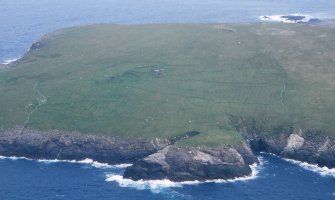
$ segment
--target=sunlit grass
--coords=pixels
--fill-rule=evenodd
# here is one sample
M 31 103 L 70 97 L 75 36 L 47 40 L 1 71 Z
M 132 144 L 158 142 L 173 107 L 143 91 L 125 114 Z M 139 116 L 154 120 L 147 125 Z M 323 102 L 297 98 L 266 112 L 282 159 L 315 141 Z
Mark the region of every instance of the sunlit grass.
M 40 48 L 30 52 L 15 67 L 0 73 L 0 124 L 4 129 L 24 124 L 30 112 L 41 103 L 41 93 L 47 98 L 47 102 L 34 111 L 26 125 L 37 129 L 48 130 L 52 129 L 77 130 L 86 133 L 93 133 L 117 135 L 128 137 L 161 138 L 170 138 L 188 131 L 199 131 L 201 134 L 180 144 L 183 145 L 216 145 L 222 143 L 237 143 L 240 137 L 235 127 L 237 123 L 256 127 L 259 132 L 271 132 L 279 126 L 322 130 L 328 134 L 335 134 L 334 117 L 335 105 L 335 72 L 334 49 L 335 31 L 329 28 L 300 25 L 269 24 L 239 25 L 222 25 L 235 31 L 228 31 L 212 24 L 202 25 L 98 25 L 65 29 L 49 35 Z M 327 38 L 319 36 L 326 34 Z

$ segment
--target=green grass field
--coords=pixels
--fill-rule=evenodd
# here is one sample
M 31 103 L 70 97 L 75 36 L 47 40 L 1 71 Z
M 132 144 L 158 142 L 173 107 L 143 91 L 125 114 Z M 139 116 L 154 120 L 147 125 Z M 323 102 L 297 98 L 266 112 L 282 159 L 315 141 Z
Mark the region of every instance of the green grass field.
M 7 128 L 23 125 L 42 130 L 58 129 L 63 130 L 77 130 L 84 133 L 92 133 L 118 135 L 127 137 L 170 138 L 191 130 L 199 131 L 200 135 L 185 141 L 181 145 L 213 145 L 240 142 L 240 137 L 231 120 L 233 118 L 256 128 L 259 132 L 270 133 L 280 127 L 292 126 L 296 128 L 320 130 L 326 134 L 335 135 L 335 28 L 298 24 L 194 24 L 192 25 L 95 25 L 64 29 L 48 35 L 40 42 L 40 48 L 27 53 L 19 63 L 12 68 L 0 71 L 0 127 Z

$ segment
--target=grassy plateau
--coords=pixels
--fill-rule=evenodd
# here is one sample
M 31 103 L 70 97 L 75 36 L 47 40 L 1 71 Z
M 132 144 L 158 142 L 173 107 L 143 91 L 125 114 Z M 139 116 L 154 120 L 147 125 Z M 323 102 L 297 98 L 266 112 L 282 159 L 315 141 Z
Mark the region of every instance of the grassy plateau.
M 235 143 L 240 141 L 240 136 L 233 123 L 232 118 L 240 120 L 262 132 L 270 134 L 278 128 L 291 126 L 297 129 L 308 130 L 321 130 L 323 134 L 335 135 L 335 28 L 302 24 L 260 24 L 223 24 L 137 25 L 95 25 L 63 29 L 45 36 L 18 62 L 11 67 L 0 71 L 0 127 L 5 129 L 17 126 L 25 126 L 40 130 L 55 129 L 130 137 L 153 138 L 170 138 L 191 131 L 200 131 L 199 135 L 184 141 L 181 145 L 215 145 L 223 143 Z

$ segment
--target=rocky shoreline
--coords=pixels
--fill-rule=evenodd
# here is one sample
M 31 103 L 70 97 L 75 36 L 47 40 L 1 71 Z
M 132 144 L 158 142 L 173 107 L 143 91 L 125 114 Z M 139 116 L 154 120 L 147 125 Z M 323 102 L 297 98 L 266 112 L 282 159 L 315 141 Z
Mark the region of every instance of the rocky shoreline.
M 174 144 L 178 141 L 192 137 L 200 133 L 194 131 L 185 133 L 184 135 L 167 140 L 153 139 L 149 140 L 143 139 L 133 139 L 100 135 L 83 134 L 78 132 L 66 132 L 56 130 L 45 132 L 28 129 L 17 128 L 0 132 L 0 155 L 5 156 L 20 156 L 35 159 L 83 160 L 81 159 L 90 158 L 96 161 L 111 164 L 133 163 L 133 165 L 125 169 L 124 177 L 134 180 L 150 180 L 167 179 L 178 182 L 183 181 L 191 181 L 195 180 L 202 181 L 214 179 L 231 179 L 251 175 L 252 172 L 250 166 L 255 163 L 260 163 L 254 153 L 261 151 L 274 154 L 281 157 L 293 159 L 331 168 L 335 168 L 335 139 L 313 131 L 302 132 L 301 130 L 289 133 L 283 132 L 277 135 L 260 135 L 250 130 L 245 129 L 241 129 L 241 133 L 245 141 L 238 145 L 221 145 L 217 147 L 180 147 Z
M 253 133 L 242 131 L 244 136 L 249 143 L 254 152 L 258 152 L 262 152 L 261 151 L 274 154 L 284 158 L 286 158 L 306 162 L 310 164 L 316 164 L 321 167 L 335 168 L 335 138 L 323 134 L 317 131 L 309 130 L 304 132 L 300 129 L 301 130 L 294 130 L 290 133 L 286 133 L 284 132 L 278 135 L 260 135 Z
M 132 140 L 128 139 L 126 140 L 118 137 L 114 137 L 99 135 L 82 134 L 78 132 L 65 132 L 56 130 L 45 132 L 28 129 L 22 129 L 18 128 L 4 131 L 0 134 L 0 155 L 5 156 L 20 156 L 35 159 L 48 159 L 71 160 L 81 160 L 86 158 L 90 158 L 96 161 L 111 164 L 134 163 L 135 161 L 152 154 L 170 144 L 170 141 L 157 139 L 149 140 L 140 139 Z

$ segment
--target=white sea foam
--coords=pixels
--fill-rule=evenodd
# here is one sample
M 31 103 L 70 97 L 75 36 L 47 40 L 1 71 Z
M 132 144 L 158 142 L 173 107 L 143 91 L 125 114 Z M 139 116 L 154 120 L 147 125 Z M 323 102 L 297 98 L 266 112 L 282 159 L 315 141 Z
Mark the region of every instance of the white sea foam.
M 10 59 L 6 59 L 2 64 L 6 64 L 5 65 L 9 64 L 18 60 L 18 58 L 14 58 Z
M 263 21 L 270 21 L 286 23 L 291 23 L 304 22 L 308 22 L 308 21 L 313 18 L 309 15 L 298 13 L 293 13 L 295 14 L 274 15 L 270 15 L 260 16 L 259 19 Z M 300 20 L 293 20 L 285 18 L 284 16 L 303 16 L 304 18 Z
M 297 165 L 307 170 L 315 172 L 321 175 L 322 176 L 330 176 L 335 177 L 335 168 L 321 167 L 315 164 L 310 164 L 306 162 L 299 161 L 291 159 L 283 158 L 271 153 L 261 152 L 259 153 L 263 154 L 266 154 L 271 155 L 277 157 L 286 161 Z
M 40 162 L 49 163 L 61 162 L 74 163 L 81 164 L 90 165 L 97 168 L 124 168 L 132 165 L 130 164 L 126 164 L 110 165 L 106 163 L 101 163 L 88 158 L 86 158 L 86 159 L 78 161 L 76 160 L 60 160 L 56 159 L 52 160 L 48 160 L 42 159 L 36 161 Z
M 28 159 L 30 158 L 23 157 L 9 156 L 10 157 L 4 156 L 0 156 L 0 159 L 17 160 L 34 160 L 32 159 Z
M 321 175 L 322 176 L 328 176 L 335 177 L 335 168 L 321 167 L 315 164 L 310 164 L 308 163 L 285 158 L 284 160 L 297 165 L 307 170 L 315 172 Z
M 161 180 L 140 180 L 136 181 L 129 179 L 123 178 L 123 176 L 118 174 L 111 173 L 106 175 L 106 181 L 109 182 L 114 182 L 118 183 L 120 187 L 127 187 L 134 188 L 140 190 L 148 189 L 152 191 L 153 192 L 157 192 L 165 188 L 177 187 L 181 187 L 184 185 L 192 185 L 206 183 L 225 183 L 241 181 L 246 181 L 251 180 L 257 178 L 264 162 L 263 157 L 259 156 L 260 163 L 259 165 L 255 164 L 251 165 L 250 166 L 252 170 L 252 174 L 249 176 L 241 177 L 227 180 L 221 179 L 202 181 L 194 181 L 174 182 L 172 181 L 167 179 Z
M 265 154 L 277 157 L 281 158 L 275 154 L 261 151 L 260 154 Z
M 182 187 L 182 183 L 179 183 L 171 181 L 166 179 L 162 180 L 152 180 L 148 181 L 144 180 L 134 181 L 130 179 L 126 179 L 121 175 L 113 174 L 109 174 L 107 175 L 106 176 L 106 181 L 109 182 L 116 182 L 118 183 L 120 187 L 127 187 L 134 188 L 140 190 L 150 189 L 151 191 L 155 192 L 165 188 L 176 187 Z
M 0 159 L 20 160 L 26 160 L 35 161 L 48 164 L 53 163 L 70 163 L 83 164 L 92 166 L 96 168 L 124 168 L 132 165 L 130 164 L 126 164 L 110 165 L 106 163 L 101 163 L 88 158 L 85 158 L 87 159 L 76 161 L 78 160 L 67 160 L 49 159 L 39 159 L 35 160 L 24 157 L 17 157 L 13 156 L 9 157 L 4 156 L 0 156 Z

